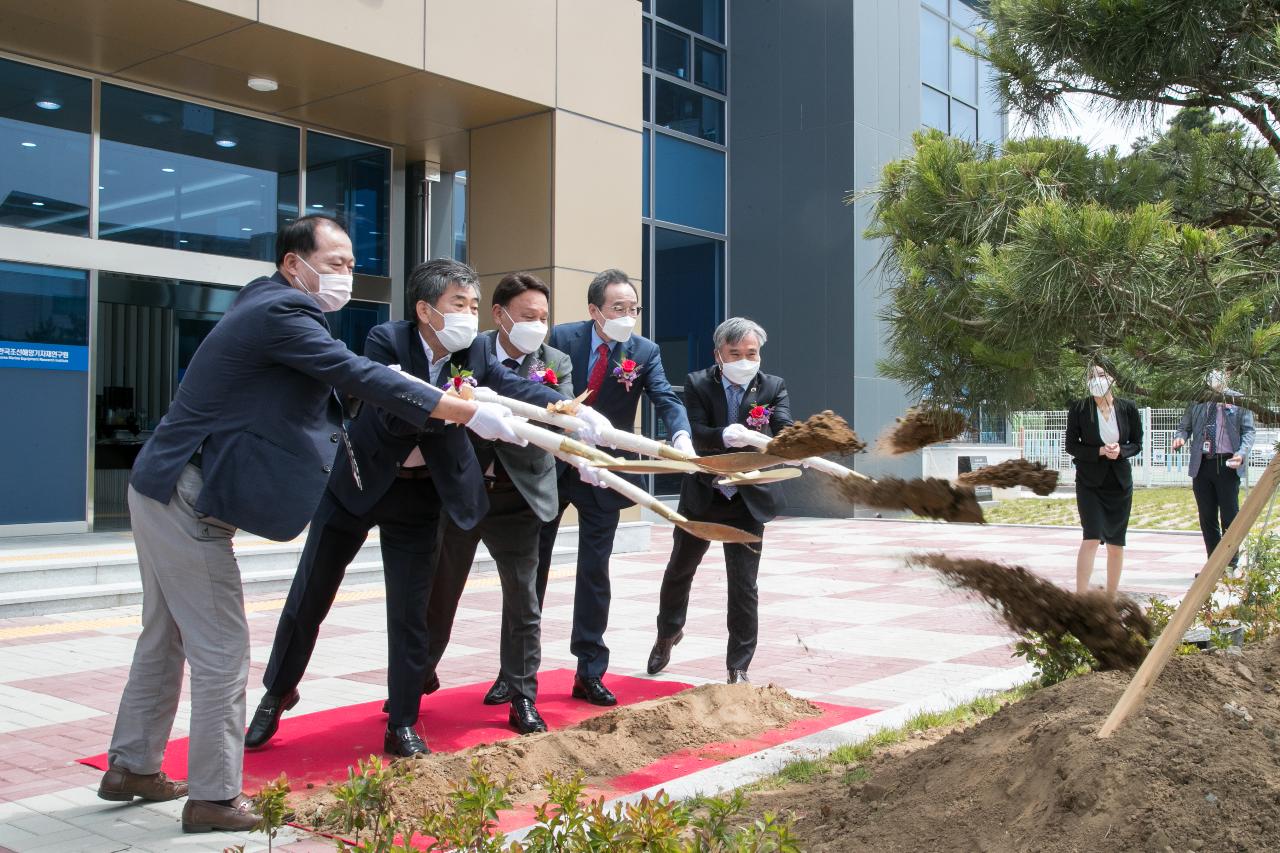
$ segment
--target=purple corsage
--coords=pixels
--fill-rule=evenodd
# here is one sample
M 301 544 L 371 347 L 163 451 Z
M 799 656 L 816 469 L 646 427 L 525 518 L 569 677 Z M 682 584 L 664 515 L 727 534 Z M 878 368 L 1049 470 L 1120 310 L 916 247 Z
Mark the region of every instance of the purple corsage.
M 749 412 L 746 420 L 746 424 L 753 429 L 758 431 L 763 429 L 769 425 L 773 411 L 773 409 L 767 406 L 755 405 Z
M 559 386 L 558 377 L 554 370 L 548 367 L 539 360 L 535 359 L 532 364 L 528 376 L 529 380 L 550 386 Z
M 619 382 L 623 384 L 628 392 L 631 390 L 632 383 L 637 378 L 639 365 L 634 360 L 628 359 L 622 359 L 614 369 L 613 374 Z
M 461 370 L 455 365 L 450 365 L 450 378 L 441 386 L 445 391 L 452 390 L 457 393 L 461 393 L 462 386 L 477 387 L 477 383 L 473 376 L 472 371 L 468 370 Z

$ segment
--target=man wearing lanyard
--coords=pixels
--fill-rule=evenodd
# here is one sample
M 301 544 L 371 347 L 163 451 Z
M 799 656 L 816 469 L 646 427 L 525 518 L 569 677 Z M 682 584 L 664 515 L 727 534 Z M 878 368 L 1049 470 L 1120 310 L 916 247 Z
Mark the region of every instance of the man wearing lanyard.
M 1189 472 L 1198 509 L 1199 522 L 1207 553 L 1211 555 L 1239 511 L 1240 468 L 1249 457 L 1254 440 L 1255 430 L 1252 412 L 1240 406 L 1225 402 L 1222 398 L 1239 396 L 1228 388 L 1229 374 L 1221 370 L 1212 370 L 1205 381 L 1213 393 L 1213 400 L 1188 405 L 1171 448 L 1176 451 L 1190 442 Z M 1236 565 L 1237 555 L 1232 555 L 1231 566 Z

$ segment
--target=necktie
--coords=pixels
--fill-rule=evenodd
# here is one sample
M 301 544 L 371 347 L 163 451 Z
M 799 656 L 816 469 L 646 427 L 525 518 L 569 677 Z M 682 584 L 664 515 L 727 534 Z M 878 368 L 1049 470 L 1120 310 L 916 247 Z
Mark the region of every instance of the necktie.
M 590 398 L 593 402 L 602 384 L 609 365 L 608 357 L 609 349 L 607 344 L 601 343 L 597 349 L 597 359 L 591 370 L 588 381 L 588 389 L 591 393 Z
M 727 423 L 736 423 L 743 395 L 743 387 L 731 383 L 726 390 L 728 408 L 727 417 Z M 737 487 L 729 485 L 716 486 L 727 498 L 731 498 L 737 493 Z
M 501 363 L 513 372 L 518 372 L 520 367 L 520 363 L 514 359 L 508 357 Z
M 1216 428 L 1213 445 L 1213 452 L 1223 454 L 1233 452 L 1234 448 L 1231 445 L 1229 437 L 1226 430 L 1224 407 L 1223 403 L 1217 403 L 1217 413 Z

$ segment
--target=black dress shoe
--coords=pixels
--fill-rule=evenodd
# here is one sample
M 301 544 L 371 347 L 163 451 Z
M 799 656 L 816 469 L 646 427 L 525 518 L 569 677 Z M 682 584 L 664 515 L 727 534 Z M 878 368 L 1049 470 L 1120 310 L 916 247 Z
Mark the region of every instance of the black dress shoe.
M 729 669 L 728 672 L 727 684 L 750 683 L 747 671 L 742 669 Z
M 429 695 L 439 690 L 441 686 L 438 676 L 434 671 L 427 676 L 424 684 L 423 695 Z M 389 713 L 389 700 L 384 700 L 381 710 L 383 714 Z
M 430 755 L 430 750 L 414 728 L 409 726 L 393 728 L 388 727 L 384 736 L 384 749 L 388 754 L 406 758 L 418 755 Z
M 547 725 L 536 709 L 534 702 L 523 696 L 517 696 L 511 703 L 508 721 L 510 726 L 522 735 L 548 731 Z
M 493 706 L 505 704 L 513 701 L 516 697 L 516 695 L 508 682 L 500 675 L 493 684 L 483 698 L 483 704 Z
M 679 631 L 673 636 L 667 638 L 659 637 L 656 641 L 650 653 L 647 664 L 647 673 L 654 676 L 661 671 L 668 665 L 673 647 L 683 639 L 683 632 Z
M 285 696 L 275 696 L 269 693 L 264 695 L 257 708 L 246 731 L 244 740 L 246 748 L 257 748 L 266 744 L 277 732 L 282 713 L 296 706 L 300 698 L 299 692 L 295 689 Z
M 576 674 L 571 695 L 575 698 L 585 699 L 592 704 L 600 706 L 612 706 L 617 704 L 617 700 L 614 694 L 603 685 L 601 677 L 586 677 Z

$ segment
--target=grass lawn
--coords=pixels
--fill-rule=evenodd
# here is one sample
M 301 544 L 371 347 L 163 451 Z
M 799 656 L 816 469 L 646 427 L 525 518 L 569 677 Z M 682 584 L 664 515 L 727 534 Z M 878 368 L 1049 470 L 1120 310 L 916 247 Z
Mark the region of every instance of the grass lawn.
M 1199 531 L 1196 507 L 1191 487 L 1177 487 L 1135 488 L 1130 525 L 1130 529 L 1150 529 Z M 983 510 L 988 523 L 996 523 L 1078 526 L 1079 522 L 1074 496 L 1062 498 L 1027 498 L 1005 501 Z M 1267 529 L 1280 534 L 1280 507 L 1272 512 Z M 1243 503 L 1244 493 L 1242 488 L 1241 499 Z M 1263 518 L 1268 514 L 1264 509 Z

